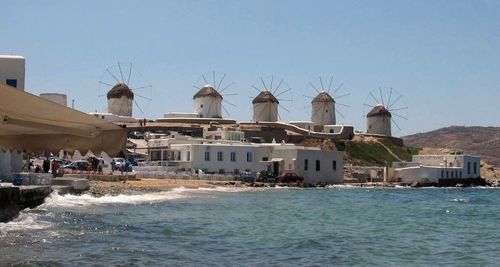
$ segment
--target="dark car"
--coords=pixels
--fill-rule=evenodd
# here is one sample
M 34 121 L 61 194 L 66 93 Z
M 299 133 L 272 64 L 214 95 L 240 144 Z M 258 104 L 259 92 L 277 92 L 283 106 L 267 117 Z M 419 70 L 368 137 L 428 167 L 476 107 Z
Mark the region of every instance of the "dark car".
M 63 168 L 67 169 L 76 170 L 88 170 L 90 164 L 88 161 L 84 160 L 79 160 L 63 166 Z
M 250 172 L 243 172 L 238 174 L 234 177 L 235 182 L 236 181 L 253 182 L 255 181 L 256 177 L 254 173 Z
M 295 182 L 301 182 L 305 179 L 303 177 L 299 176 L 295 173 L 287 173 L 278 177 L 277 178 L 278 181 L 282 183 Z
M 264 171 L 260 171 L 258 174 L 258 179 L 260 182 L 271 183 L 275 183 L 277 178 L 276 177 L 272 172 Z
M 139 131 L 133 131 L 129 133 L 129 137 L 133 139 L 144 139 L 144 133 Z

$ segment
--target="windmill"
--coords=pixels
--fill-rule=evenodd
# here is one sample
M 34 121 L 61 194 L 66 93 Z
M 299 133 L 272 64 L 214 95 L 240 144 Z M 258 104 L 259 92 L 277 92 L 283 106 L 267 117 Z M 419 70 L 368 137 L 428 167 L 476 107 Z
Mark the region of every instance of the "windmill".
M 215 71 L 212 72 L 213 80 L 213 86 L 209 83 L 204 74 L 202 76 L 205 85 L 200 87 L 195 85 L 192 86 L 199 90 L 193 97 L 195 107 L 194 112 L 199 114 L 203 118 L 222 118 L 222 110 L 224 110 L 229 117 L 231 115 L 226 108 L 222 104 L 222 102 L 226 103 L 234 107 L 237 106 L 223 98 L 226 96 L 237 95 L 233 93 L 224 93 L 228 88 L 234 84 L 234 82 L 232 82 L 224 86 L 223 87 L 223 82 L 227 74 L 223 74 L 221 78 L 217 79 L 217 76 Z
M 291 88 L 289 88 L 279 91 L 284 82 L 282 78 L 276 87 L 273 87 L 274 77 L 271 77 L 270 81 L 267 85 L 262 77 L 260 79 L 263 87 L 259 89 L 255 84 L 251 87 L 260 93 L 254 98 L 252 102 L 253 106 L 253 121 L 257 122 L 261 121 L 270 122 L 275 122 L 281 119 L 279 112 L 279 108 L 281 108 L 287 112 L 289 112 L 279 101 L 293 101 L 290 99 L 277 98 L 283 95 L 291 92 Z
M 380 87 L 378 88 L 380 89 L 370 92 L 368 98 L 371 101 L 365 101 L 364 105 L 370 109 L 366 116 L 367 118 L 367 133 L 388 136 L 392 136 L 392 122 L 400 132 L 401 129 L 396 120 L 401 119 L 407 120 L 407 115 L 402 113 L 403 112 L 407 113 L 408 107 L 402 106 L 400 102 L 403 96 L 402 94 L 397 94 L 392 88 L 384 89 Z M 399 95 L 398 97 L 394 97 L 395 95 Z M 366 103 L 368 102 L 374 103 L 375 104 Z M 376 95 L 380 97 L 379 99 Z
M 346 107 L 350 106 L 336 101 L 337 100 L 346 96 L 350 95 L 350 93 L 346 93 L 341 95 L 336 95 L 344 85 L 342 82 L 333 92 L 331 92 L 333 80 L 333 76 L 331 76 L 329 80 L 328 87 L 325 87 L 322 77 L 319 77 L 319 86 L 314 84 L 311 82 L 308 84 L 318 93 L 315 97 L 304 95 L 304 96 L 312 99 L 310 107 L 311 107 L 311 120 L 315 128 L 319 126 L 320 128 L 326 125 L 336 125 L 337 122 L 336 117 L 337 112 L 342 118 L 346 118 L 339 110 L 336 106 L 337 105 Z
M 137 107 L 141 114 L 144 115 L 144 112 L 140 104 L 136 99 L 140 97 L 141 101 L 151 101 L 151 91 L 152 85 L 145 81 L 141 73 L 132 68 L 132 63 L 126 64 L 117 61 L 117 64 L 107 68 L 99 81 L 99 92 L 107 91 L 107 94 L 100 94 L 99 97 L 107 96 L 107 112 L 113 114 L 120 116 L 124 116 L 131 117 L 133 114 L 133 104 Z M 146 90 L 149 89 L 149 96 L 140 95 L 135 91 L 142 90 Z

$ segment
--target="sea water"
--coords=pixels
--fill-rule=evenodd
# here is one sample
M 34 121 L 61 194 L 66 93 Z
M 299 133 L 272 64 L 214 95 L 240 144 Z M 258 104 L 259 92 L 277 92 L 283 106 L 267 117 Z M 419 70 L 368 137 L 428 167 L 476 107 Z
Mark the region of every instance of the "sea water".
M 8 223 L 0 223 L 0 265 L 57 266 L 283 266 L 329 266 L 334 265 L 357 266 L 500 266 L 500 190 L 485 188 L 458 189 L 460 188 L 396 189 L 333 187 L 320 189 L 296 189 L 284 188 L 262 189 L 246 188 L 176 189 L 166 192 L 131 195 L 106 196 L 98 198 L 87 195 L 77 196 L 52 194 L 41 207 L 22 212 L 18 218 Z

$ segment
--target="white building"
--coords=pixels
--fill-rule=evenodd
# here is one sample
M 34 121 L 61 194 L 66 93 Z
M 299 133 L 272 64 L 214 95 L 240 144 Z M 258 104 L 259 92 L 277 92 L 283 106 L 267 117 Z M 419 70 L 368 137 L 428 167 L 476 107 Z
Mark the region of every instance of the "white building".
M 388 109 L 380 104 L 374 107 L 367 115 L 367 134 L 374 134 L 387 136 L 391 136 L 391 122 L 392 116 Z
M 107 93 L 108 105 L 108 112 L 119 116 L 132 117 L 132 111 L 134 98 L 134 94 L 125 83 L 119 83 L 112 87 L 112 89 Z
M 413 162 L 396 162 L 392 165 L 395 169 L 395 174 L 396 178 L 400 178 L 403 183 L 411 184 L 415 182 L 432 183 L 437 183 L 444 182 L 448 179 L 458 180 L 463 179 L 475 179 L 481 177 L 480 168 L 480 157 L 467 155 L 414 155 L 412 161 Z
M 253 121 L 256 122 L 262 121 L 267 122 L 274 122 L 278 121 L 278 111 L 279 101 L 270 91 L 264 90 L 259 93 L 252 101 L 253 107 Z
M 335 102 L 333 98 L 326 91 L 322 91 L 311 101 L 311 105 L 312 109 L 311 114 L 311 120 L 314 126 L 335 125 L 336 123 L 335 106 Z
M 302 147 L 291 144 L 282 144 L 270 143 L 262 144 L 246 143 L 239 141 L 244 137 L 243 132 L 235 131 L 228 131 L 224 134 L 218 134 L 222 131 L 206 131 L 203 135 L 210 139 L 192 138 L 179 135 L 171 136 L 167 138 L 150 140 L 148 147 L 152 161 L 160 161 L 165 163 L 161 165 L 173 168 L 189 170 L 201 170 L 205 173 L 234 174 L 245 171 L 255 172 L 264 171 L 272 172 L 276 175 L 292 172 L 304 177 L 306 183 L 326 183 L 331 184 L 343 182 L 343 153 L 338 151 L 323 151 L 318 148 Z
M 1 83 L 23 90 L 25 89 L 25 58 L 21 56 L 13 55 L 0 55 L 0 83 Z
M 205 118 L 222 118 L 222 102 L 223 98 L 221 94 L 214 89 L 213 86 L 207 84 L 198 91 L 193 97 L 195 107 L 193 112 L 199 114 L 200 117 Z

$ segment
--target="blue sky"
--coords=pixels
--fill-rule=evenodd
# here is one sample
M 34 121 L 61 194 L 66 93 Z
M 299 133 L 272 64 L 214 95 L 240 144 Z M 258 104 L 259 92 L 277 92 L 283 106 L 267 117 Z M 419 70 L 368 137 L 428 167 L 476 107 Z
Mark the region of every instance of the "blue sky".
M 282 120 L 309 120 L 308 99 L 303 96 L 316 94 L 308 82 L 318 83 L 320 75 L 326 80 L 333 74 L 335 87 L 344 82 L 339 94 L 351 93 L 338 101 L 351 106 L 340 108 L 345 117 L 339 121 L 366 131 L 365 106 L 369 93 L 381 87 L 390 87 L 404 95 L 402 105 L 408 106 L 408 121 L 398 120 L 402 130 L 398 135 L 422 132 L 452 125 L 500 126 L 500 1 L 445 1 L 2 1 L 2 15 L 0 19 L 0 54 L 18 54 L 27 57 L 26 90 L 33 93 L 52 92 L 66 93 L 70 102 L 75 99 L 76 108 L 89 112 L 106 108 L 97 82 L 105 77 L 105 69 L 119 62 L 129 62 L 144 75 L 135 81 L 153 84 L 152 91 L 146 90 L 140 93 L 154 96 L 154 101 L 141 103 L 147 117 L 156 118 L 169 111 L 193 112 L 192 96 L 196 91 L 193 85 L 201 85 L 201 73 L 227 73 L 225 81 L 236 83 L 226 91 L 239 94 L 225 98 L 239 107 L 226 106 L 234 119 L 251 120 L 251 98 L 257 93 L 250 87 L 262 77 L 283 78 L 292 91 L 293 102 L 282 102 L 290 112 L 281 111 Z

